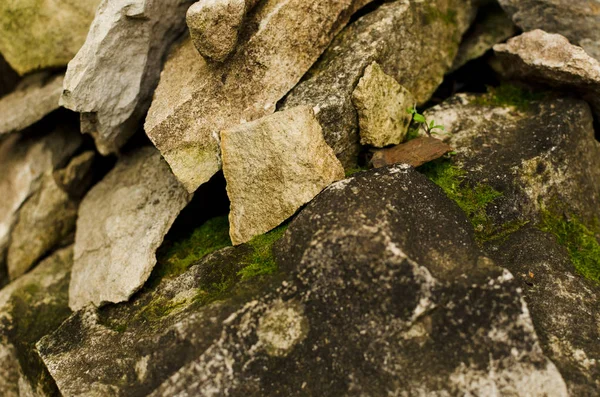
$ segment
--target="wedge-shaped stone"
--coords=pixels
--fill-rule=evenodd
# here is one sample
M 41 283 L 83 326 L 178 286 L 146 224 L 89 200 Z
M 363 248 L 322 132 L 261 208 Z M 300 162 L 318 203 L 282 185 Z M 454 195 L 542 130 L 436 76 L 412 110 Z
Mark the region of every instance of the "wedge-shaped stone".
M 89 28 L 100 0 L 80 0 L 76 1 L 56 0 L 38 1 L 4 0 L 0 3 L 0 51 L 12 68 L 22 75 L 39 69 L 63 67 L 73 58 L 84 42 Z
M 190 196 L 175 178 L 158 152 L 153 148 L 145 147 L 123 157 L 111 172 L 87 194 L 80 206 L 75 241 L 74 264 L 69 291 L 69 305 L 75 311 L 90 303 L 100 306 L 105 303 L 125 301 L 142 286 L 149 276 L 156 262 L 155 252 L 177 216 L 190 200 Z
M 63 95 L 60 100 L 62 106 L 81 113 L 81 132 L 90 134 L 94 137 L 98 150 L 103 154 L 115 152 L 135 133 L 150 104 L 151 98 L 159 78 L 164 56 L 174 41 L 185 29 L 185 13 L 192 0 L 103 0 L 99 7 L 85 44 L 69 64 L 65 78 Z
M 59 75 L 53 76 L 45 72 L 41 72 L 37 74 L 29 76 L 19 83 L 13 92 L 0 99 L 0 136 L 4 134 L 20 131 L 40 120 L 46 115 L 59 108 L 59 100 L 62 92 L 63 76 Z
M 600 60 L 600 4 L 597 0 L 499 0 L 500 4 L 517 25 L 526 31 L 537 29 L 542 29 L 548 32 L 561 34 L 566 37 L 572 42 L 582 47 L 592 56 Z
M 23 135 L 13 134 L 0 143 L 0 191 L 2 195 L 0 202 L 0 265 L 8 264 L 8 274 L 14 279 L 27 271 L 41 256 L 45 254 L 70 233 L 75 225 L 77 200 L 72 198 L 56 184 L 52 173 L 65 165 L 82 143 L 81 135 L 74 129 L 59 127 L 51 133 L 43 136 L 27 134 Z
M 310 107 L 298 107 L 223 131 L 221 135 L 221 144 L 223 160 L 223 169 L 227 183 L 227 192 L 231 201 L 230 224 L 230 236 L 234 244 L 241 244 L 274 228 L 290 217 L 303 205 L 310 201 L 321 191 L 331 183 L 344 177 L 344 170 L 331 149 L 324 141 L 321 128 Z
M 190 192 L 195 191 L 199 185 L 209 180 L 221 167 L 219 153 L 218 134 L 221 130 L 274 113 L 277 102 L 296 85 L 329 44 L 334 36 L 347 22 L 355 11 L 373 0 L 267 0 L 251 14 L 240 36 L 241 43 L 228 61 L 222 64 L 207 64 L 189 41 L 175 51 L 164 70 L 145 124 L 147 134 L 161 152 L 177 177 Z
M 400 143 L 405 139 L 412 117 L 406 110 L 415 105 L 415 100 L 411 93 L 397 82 L 394 78 L 386 74 L 378 63 L 374 62 L 366 68 L 364 75 L 360 80 L 352 95 L 352 99 L 358 114 L 360 131 L 360 144 L 369 145 L 379 148 Z
M 526 82 L 535 82 L 549 85 L 561 89 L 577 92 L 589 102 L 597 116 L 600 116 L 600 62 L 589 55 L 580 47 L 570 44 L 566 38 L 558 34 L 551 34 L 538 29 L 523 34 L 510 40 L 505 44 L 500 44 L 493 47 L 497 58 L 497 69 L 503 74 L 508 77 L 522 80 Z
M 69 247 L 57 251 L 43 261 L 31 272 L 8 285 L 0 291 L 0 390 L 3 397 L 38 396 L 48 396 L 59 395 L 56 385 L 42 361 L 35 347 L 36 342 L 44 336 L 54 331 L 71 314 L 67 296 L 70 272 L 73 261 L 73 248 Z

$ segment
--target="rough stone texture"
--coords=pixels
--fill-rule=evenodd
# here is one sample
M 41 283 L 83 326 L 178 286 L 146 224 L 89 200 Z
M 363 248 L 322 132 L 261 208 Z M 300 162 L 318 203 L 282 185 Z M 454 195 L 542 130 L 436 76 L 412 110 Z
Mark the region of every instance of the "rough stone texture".
M 517 33 L 517 28 L 511 20 L 496 3 L 496 6 L 482 8 L 475 23 L 471 28 L 461 44 L 452 66 L 451 71 L 455 71 L 470 61 L 481 57 L 495 45 L 504 41 L 513 36 Z
M 97 305 L 126 301 L 130 296 L 141 288 L 149 276 L 156 262 L 155 252 L 177 216 L 191 198 L 174 177 L 158 152 L 153 148 L 146 147 L 122 158 L 111 172 L 86 195 L 80 206 L 76 230 L 73 271 L 69 291 L 69 306 L 76 311 L 90 303 Z
M 220 62 L 225 60 L 233 51 L 238 41 L 239 34 L 246 14 L 246 4 L 245 0 L 201 0 L 194 4 L 188 9 L 186 19 L 192 41 L 200 54 L 206 58 Z
M 4 96 L 15 88 L 18 83 L 19 79 L 18 75 L 6 62 L 4 58 L 0 52 L 0 97 Z
M 70 233 L 75 223 L 76 213 L 76 203 L 56 185 L 53 176 L 54 171 L 64 166 L 82 143 L 80 134 L 75 130 L 65 127 L 59 127 L 52 132 L 43 136 L 29 134 L 8 136 L 0 145 L 0 162 L 2 169 L 0 176 L 0 189 L 2 196 L 0 203 L 0 264 L 7 264 L 10 276 L 14 279 L 26 271 L 43 255 L 51 249 Z
M 224 174 L 227 181 L 227 190 L 231 203 L 231 211 L 229 215 L 231 240 L 235 244 L 243 243 L 278 226 L 331 183 L 344 178 L 344 170 L 331 149 L 324 141 L 321 128 L 310 107 L 299 107 L 274 114 L 270 116 L 226 130 L 221 133 L 221 144 Z
M 304 0 L 269 0 L 258 6 L 245 23 L 240 38 L 241 43 L 228 61 L 222 64 L 207 64 L 197 52 L 190 41 L 177 49 L 166 64 L 145 124 L 147 134 L 161 152 L 177 177 L 191 193 L 200 185 L 209 180 L 221 167 L 218 138 L 218 132 L 246 121 L 252 121 L 274 112 L 276 104 L 286 93 L 296 85 L 329 44 L 334 36 L 347 22 L 355 11 L 373 0 L 318 0 L 308 2 Z
M 100 4 L 85 44 L 69 64 L 65 78 L 63 94 L 61 98 L 62 106 L 81 113 L 81 131 L 92 135 L 100 152 L 105 155 L 117 151 L 136 131 L 150 104 L 153 92 L 158 82 L 164 57 L 171 45 L 185 29 L 185 12 L 193 0 L 103 0 Z
M 15 88 L 15 91 L 5 96 L 0 99 L 0 136 L 4 134 L 21 131 L 38 121 L 51 112 L 59 108 L 59 99 L 62 91 L 63 75 L 53 75 L 45 72 L 41 72 L 27 77 Z
M 566 387 L 556 368 L 542 353 L 517 281 L 509 274 L 478 253 L 469 223 L 458 207 L 423 176 L 403 165 L 385 169 L 363 173 L 328 187 L 293 222 L 276 252 L 281 271 L 273 276 L 247 281 L 237 279 L 217 301 L 204 302 L 194 297 L 228 274 L 236 274 L 252 247 L 243 245 L 211 254 L 178 278 L 163 281 L 155 290 L 149 289 L 127 303 L 98 310 L 91 308 L 76 313 L 55 332 L 36 345 L 63 395 L 143 396 L 188 395 L 216 396 L 281 395 L 486 395 L 490 394 L 567 396 Z
M 22 75 L 40 69 L 61 67 L 66 65 L 82 46 L 100 0 L 87 0 L 71 1 L 61 0 L 41 1 L 3 0 L 0 4 L 0 51 L 15 71 Z
M 566 37 L 572 42 L 582 47 L 592 56 L 600 60 L 600 5 L 597 0 L 499 0 L 500 4 L 517 25 L 526 31 L 537 29 L 542 29 L 548 32 L 561 34 Z
M 361 145 L 369 145 L 381 148 L 390 145 L 397 145 L 405 139 L 413 116 L 407 112 L 407 108 L 412 108 L 416 102 L 412 94 L 392 77 L 386 74 L 378 63 L 374 62 L 368 66 L 352 94 L 352 100 L 358 115 Z
M 87 192 L 93 181 L 93 167 L 96 154 L 94 151 L 86 151 L 74 157 L 65 168 L 55 171 L 53 175 L 57 185 L 71 196 L 80 198 Z
M 360 18 L 348 27 L 339 35 L 308 74 L 306 79 L 291 92 L 283 104 L 284 108 L 306 105 L 314 107 L 324 131 L 325 138 L 345 167 L 352 167 L 356 162 L 356 156 L 359 150 L 359 138 L 357 113 L 352 103 L 352 93 L 367 66 L 375 61 L 379 63 L 385 73 L 393 77 L 413 94 L 419 104 L 426 102 L 441 82 L 445 73 L 449 71 L 462 37 L 474 16 L 476 8 L 470 0 L 439 0 L 423 2 L 400 0 L 382 6 Z
M 592 106 L 596 114 L 600 117 L 600 62 L 590 56 L 581 48 L 570 44 L 568 40 L 560 35 L 547 33 L 541 30 L 535 30 L 521 35 L 510 40 L 506 44 L 494 45 L 494 50 L 497 57 L 496 67 L 498 71 L 508 77 L 519 79 L 529 82 L 536 82 L 545 84 L 568 91 L 576 91 L 586 99 Z
M 452 151 L 452 147 L 438 139 L 430 137 L 418 137 L 406 143 L 390 148 L 375 151 L 371 160 L 372 165 L 377 168 L 394 164 L 408 164 L 414 167 L 418 167 L 429 162 L 437 159 Z
M 444 125 L 454 135 L 446 138 L 459 154 L 453 160 L 466 171 L 465 179 L 473 185 L 486 184 L 503 194 L 487 206 L 486 213 L 489 223 L 481 226 L 496 234 L 496 238 L 489 234 L 486 252 L 513 272 L 520 282 L 544 351 L 557 366 L 567 383 L 571 395 L 594 395 L 600 387 L 600 355 L 598 318 L 599 286 L 578 274 L 565 249 L 557 243 L 554 236 L 539 231 L 542 213 L 558 204 L 561 212 L 593 224 L 600 216 L 599 202 L 600 195 L 600 144 L 594 138 L 593 119 L 588 105 L 580 100 L 547 97 L 518 107 L 490 103 L 494 98 L 461 94 L 426 112 L 426 116 Z M 510 234 L 515 224 L 523 226 L 516 233 Z
M 58 251 L 40 263 L 33 271 L 7 286 L 0 291 L 0 389 L 4 397 L 45 396 L 57 395 L 56 384 L 48 372 L 35 349 L 36 342 L 44 336 L 55 330 L 71 313 L 67 304 L 67 295 L 70 269 L 72 265 L 72 248 L 70 247 Z

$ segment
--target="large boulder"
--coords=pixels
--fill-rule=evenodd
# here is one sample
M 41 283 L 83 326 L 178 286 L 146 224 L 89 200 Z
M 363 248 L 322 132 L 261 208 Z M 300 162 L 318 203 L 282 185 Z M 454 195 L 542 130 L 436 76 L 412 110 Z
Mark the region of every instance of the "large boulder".
M 67 165 L 82 143 L 81 135 L 75 129 L 62 125 L 45 135 L 34 131 L 23 135 L 14 134 L 0 142 L 0 163 L 2 170 L 0 177 L 0 189 L 2 196 L 0 203 L 0 265 L 7 265 L 10 278 L 15 279 L 24 273 L 42 257 L 71 233 L 75 225 L 79 198 L 72 196 L 58 184 L 54 178 L 54 173 Z
M 152 147 L 143 147 L 121 158 L 113 170 L 100 182 L 94 186 L 82 201 L 78 214 L 74 250 L 74 263 L 69 292 L 69 306 L 74 310 L 78 310 L 91 303 L 97 306 L 125 301 L 144 285 L 156 263 L 155 253 L 179 213 L 192 198 L 178 182 L 158 152 Z
M 480 254 L 467 217 L 437 187 L 410 167 L 402 165 L 363 173 L 331 185 L 300 213 L 276 247 L 275 258 L 279 271 L 258 277 L 256 257 L 273 266 L 268 253 L 276 234 L 261 237 L 263 244 L 257 241 L 212 253 L 176 279 L 165 279 L 156 287 L 149 287 L 130 302 L 99 310 L 91 308 L 76 313 L 57 330 L 36 345 L 63 395 L 234 395 L 355 395 L 498 394 L 567 396 L 566 386 L 553 363 L 542 353 L 517 279 Z
M 57 251 L 43 261 L 31 272 L 0 290 L 0 389 L 4 397 L 45 396 L 55 396 L 58 392 L 56 385 L 35 349 L 36 342 L 59 327 L 62 322 L 70 316 L 67 296 L 70 271 L 72 264 L 72 246 Z
M 75 2 L 62 0 L 39 1 L 4 0 L 0 4 L 0 51 L 12 68 L 22 75 L 39 69 L 63 67 L 73 58 L 84 42 L 100 0 L 80 0 Z
M 41 72 L 24 78 L 14 90 L 14 91 L 0 99 L 0 135 L 21 131 L 40 120 L 45 116 L 59 108 L 59 99 L 62 92 L 63 79 L 64 75 L 53 75 L 46 72 Z
M 561 34 L 566 37 L 572 42 L 582 47 L 592 56 L 600 60 L 600 8 L 597 0 L 499 0 L 500 4 L 517 25 L 526 31 L 541 29 L 548 32 Z
M 528 306 L 544 352 L 555 363 L 566 382 L 571 395 L 594 395 L 600 387 L 600 329 L 597 315 L 600 311 L 600 231 L 596 223 L 600 217 L 600 144 L 594 138 L 593 118 L 589 106 L 583 101 L 571 98 L 557 98 L 551 93 L 533 93 L 506 85 L 482 96 L 461 94 L 427 111 L 426 117 L 444 125 L 453 134 L 445 138 L 457 152 L 452 161 L 444 161 L 428 167 L 426 171 L 469 216 L 480 242 L 489 256 L 509 269 L 516 277 Z
M 62 106 L 81 113 L 81 131 L 92 135 L 100 152 L 105 155 L 119 150 L 136 131 L 148 108 L 158 81 L 165 56 L 172 43 L 182 34 L 185 28 L 185 12 L 193 0 L 103 0 L 100 4 L 85 44 L 69 64 L 66 74 L 61 102 Z
M 327 47 L 335 35 L 347 23 L 354 12 L 373 0 L 318 0 L 314 1 L 298 0 L 268 0 L 256 8 L 249 17 L 240 36 L 240 43 L 229 59 L 223 63 L 207 63 L 198 53 L 190 40 L 175 50 L 166 64 L 145 124 L 146 133 L 161 152 L 182 184 L 191 192 L 210 179 L 221 167 L 218 134 L 221 130 L 274 113 L 277 102 L 294 87 Z
M 533 83 L 543 84 L 569 92 L 575 92 L 588 101 L 591 105 L 596 115 L 600 117 L 600 61 L 591 57 L 580 47 L 570 44 L 568 40 L 559 34 L 550 34 L 538 29 L 511 39 L 505 44 L 500 44 L 493 47 L 496 57 L 494 65 L 501 74 L 508 78 Z
M 411 92 L 419 104 L 426 103 L 451 67 L 463 35 L 474 17 L 477 8 L 471 0 L 439 0 L 424 2 L 401 0 L 382 5 L 374 11 L 363 16 L 350 25 L 338 36 L 308 74 L 306 79 L 291 91 L 283 104 L 283 108 L 307 105 L 314 107 L 324 131 L 325 138 L 345 167 L 353 167 L 360 147 L 357 112 L 352 101 L 352 94 L 368 66 L 376 60 L 386 73 Z

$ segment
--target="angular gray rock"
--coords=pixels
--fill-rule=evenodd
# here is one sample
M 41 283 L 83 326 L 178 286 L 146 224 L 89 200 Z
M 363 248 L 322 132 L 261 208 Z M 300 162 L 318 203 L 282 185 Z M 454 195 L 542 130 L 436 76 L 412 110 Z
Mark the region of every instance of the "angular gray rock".
M 221 64 L 207 64 L 188 41 L 175 50 L 166 64 L 145 124 L 145 131 L 167 161 L 174 173 L 188 191 L 193 192 L 197 187 L 211 178 L 221 167 L 218 138 L 218 133 L 224 129 L 274 113 L 277 102 L 296 85 L 329 44 L 335 35 L 348 21 L 354 12 L 373 0 L 341 0 L 332 2 L 328 0 L 307 1 L 303 0 L 268 0 L 252 12 L 240 36 L 241 43 L 228 61 Z
M 283 108 L 307 105 L 314 107 L 318 118 L 323 128 L 325 138 L 345 167 L 354 167 L 359 149 L 359 139 L 357 114 L 352 102 L 352 93 L 367 66 L 374 61 L 378 62 L 385 73 L 391 76 L 412 93 L 419 104 L 426 102 L 441 82 L 445 73 L 450 70 L 463 34 L 469 26 L 475 15 L 477 8 L 471 0 L 438 0 L 423 2 L 400 0 L 383 5 L 355 21 L 340 34 L 308 74 L 306 79 L 289 94 L 283 104 Z
M 501 394 L 567 396 L 565 384 L 553 363 L 542 353 L 517 279 L 481 255 L 473 238 L 471 226 L 461 210 L 444 196 L 442 191 L 417 172 L 403 165 L 358 174 L 329 187 L 302 211 L 292 223 L 282 240 L 275 244 L 275 259 L 280 266 L 275 274 L 247 279 L 240 276 L 256 255 L 256 244 L 226 248 L 202 259 L 180 277 L 163 280 L 158 287 L 146 289 L 129 302 L 101 309 L 88 308 L 73 315 L 55 332 L 40 341 L 37 347 L 63 395 L 150 396 L 179 395 L 392 395 L 484 395 L 494 392 Z
M 97 7 L 100 0 L 58 1 L 31 1 L 5 0 L 0 3 L 0 52 L 15 71 L 22 75 L 41 69 L 50 69 L 63 67 L 73 58 L 84 42 Z
M 154 148 L 144 147 L 122 158 L 108 175 L 91 189 L 82 201 L 78 215 L 74 251 L 74 263 L 69 290 L 69 306 L 74 310 L 78 310 L 91 303 L 97 306 L 125 301 L 143 286 L 156 263 L 155 253 L 175 219 L 191 198 L 175 178 L 160 155 Z
M 499 0 L 500 4 L 517 25 L 526 31 L 541 29 L 551 33 L 556 33 L 565 36 L 573 43 L 582 47 L 593 57 L 600 60 L 600 9 L 597 0 Z
M 557 88 L 577 92 L 591 104 L 595 113 L 600 116 L 600 62 L 587 54 L 582 48 L 570 44 L 568 40 L 559 34 L 550 34 L 538 29 L 523 34 L 510 40 L 505 44 L 494 45 L 494 51 L 497 57 L 495 64 L 497 70 L 507 77 L 524 81 L 541 83 Z
M 224 175 L 227 182 L 227 191 L 231 204 L 231 210 L 229 215 L 231 239 L 234 245 L 244 243 L 275 228 L 296 213 L 299 208 L 311 200 L 331 183 L 344 178 L 343 167 L 323 138 L 322 130 L 311 108 L 299 107 L 274 114 L 221 132 L 221 145 Z
M 364 74 L 359 81 L 352 94 L 352 100 L 357 112 L 361 145 L 369 145 L 380 148 L 390 145 L 396 145 L 404 141 L 413 116 L 406 111 L 417 103 L 412 94 L 392 77 L 384 73 L 378 63 L 374 62 L 366 68 Z
M 600 217 L 600 144 L 594 138 L 593 118 L 588 105 L 583 101 L 570 98 L 554 98 L 549 94 L 533 94 L 512 89 L 510 96 L 503 95 L 500 87 L 496 92 L 481 96 L 461 94 L 427 111 L 425 115 L 444 125 L 453 135 L 446 138 L 458 153 L 451 163 L 441 163 L 427 172 L 436 180 L 441 180 L 440 176 L 461 175 L 454 186 L 445 186 L 450 195 L 474 191 L 494 198 L 470 213 L 473 225 L 488 255 L 511 271 L 520 284 L 544 352 L 555 363 L 567 384 L 570 395 L 594 395 L 600 388 L 600 331 L 597 314 L 600 310 L 600 265 L 598 231 L 595 223 Z
M 242 25 L 247 12 L 245 0 L 202 0 L 193 4 L 187 11 L 186 20 L 190 33 L 191 39 L 199 53 L 206 58 L 219 62 L 223 61 L 232 53 L 236 46 Z
M 37 341 L 58 328 L 62 322 L 68 318 L 71 313 L 67 303 L 67 295 L 70 271 L 72 264 L 72 246 L 57 251 L 43 261 L 31 272 L 0 290 L 0 389 L 4 397 L 35 396 L 46 396 L 57 395 L 58 391 L 55 383 L 42 362 L 35 348 Z
M 452 66 L 451 71 L 455 71 L 470 61 L 479 58 L 492 49 L 494 45 L 498 44 L 515 35 L 518 29 L 509 17 L 497 5 L 489 7 L 482 7 L 479 12 L 484 14 L 478 17 L 461 44 Z
M 153 92 L 158 82 L 164 57 L 172 44 L 185 30 L 185 12 L 193 0 L 103 0 L 100 4 L 85 44 L 69 64 L 64 83 L 64 91 L 60 102 L 62 106 L 81 113 L 81 131 L 92 135 L 100 152 L 104 155 L 118 151 L 136 131 L 150 104 Z
M 62 91 L 63 75 L 55 75 L 45 72 L 41 72 L 36 74 L 29 76 L 22 80 L 12 93 L 0 98 L 0 135 L 21 131 L 40 120 L 53 111 L 59 108 L 59 99 Z
M 47 135 L 11 135 L 0 143 L 0 162 L 3 171 L 0 176 L 0 190 L 3 194 L 3 198 L 0 202 L 0 264 L 7 264 L 10 277 L 14 279 L 28 270 L 40 257 L 48 252 L 70 234 L 75 224 L 77 201 L 59 188 L 53 177 L 53 172 L 66 164 L 82 143 L 80 133 L 68 127 L 60 126 Z

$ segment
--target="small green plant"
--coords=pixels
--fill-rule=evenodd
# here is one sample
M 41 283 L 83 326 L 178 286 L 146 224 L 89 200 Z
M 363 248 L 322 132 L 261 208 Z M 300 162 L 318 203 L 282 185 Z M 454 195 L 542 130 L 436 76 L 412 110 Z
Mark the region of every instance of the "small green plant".
M 444 126 L 436 124 L 434 120 L 428 122 L 424 115 L 420 114 L 417 110 L 415 106 L 411 108 L 407 108 L 407 113 L 412 115 L 412 121 L 418 125 L 420 125 L 428 136 L 430 137 L 434 134 L 440 134 L 436 130 L 445 131 Z

